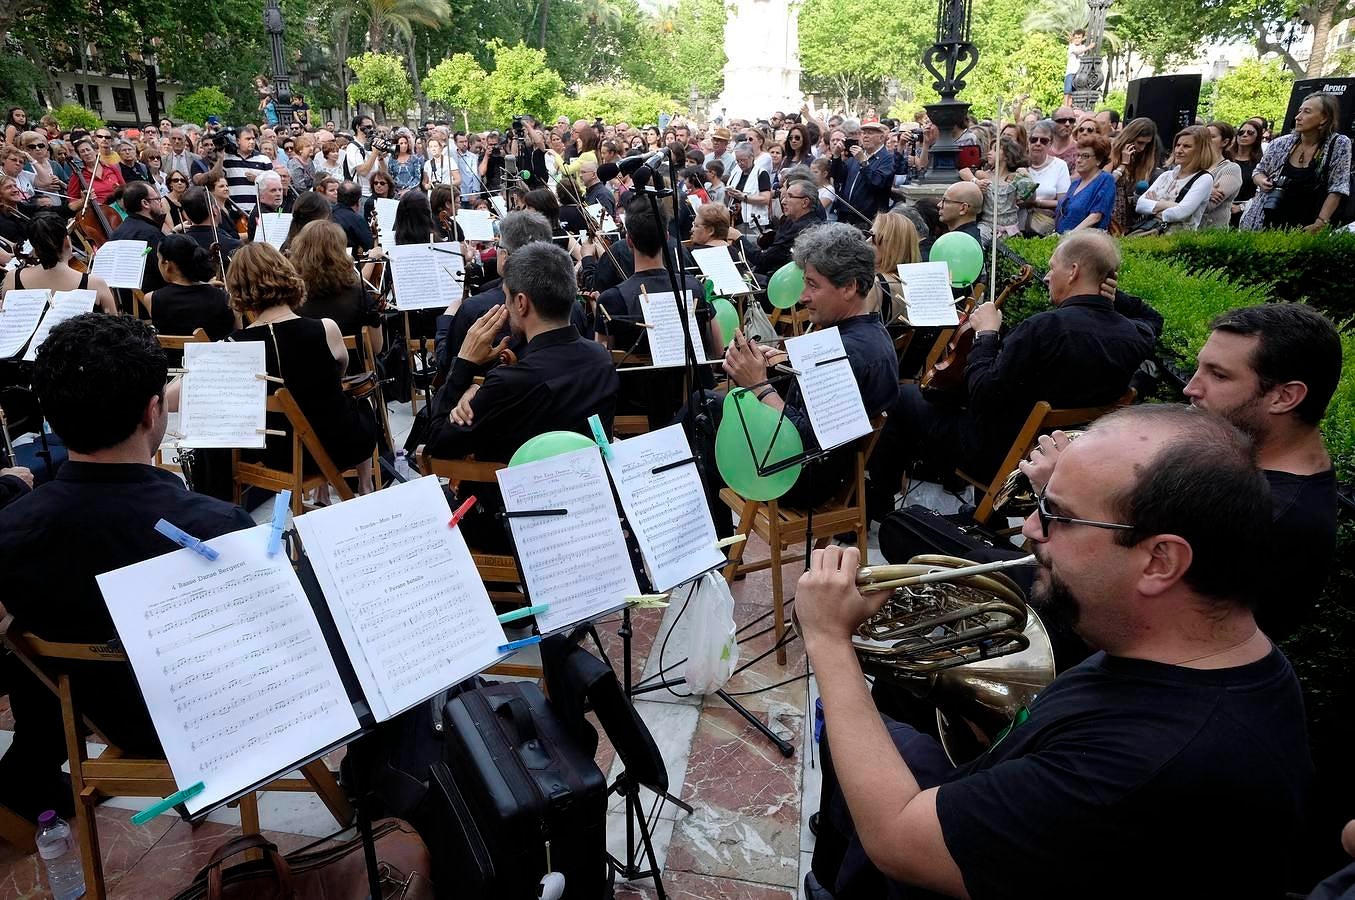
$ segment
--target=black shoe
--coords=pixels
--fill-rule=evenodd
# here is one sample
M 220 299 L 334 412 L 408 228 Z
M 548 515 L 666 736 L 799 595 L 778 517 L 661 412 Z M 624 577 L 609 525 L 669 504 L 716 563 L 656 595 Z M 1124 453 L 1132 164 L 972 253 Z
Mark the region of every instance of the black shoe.
M 834 900 L 833 895 L 821 886 L 813 872 L 806 873 L 804 884 L 804 895 L 807 900 Z
M 816 812 L 809 817 L 808 826 L 811 834 L 817 837 L 820 823 L 820 813 Z

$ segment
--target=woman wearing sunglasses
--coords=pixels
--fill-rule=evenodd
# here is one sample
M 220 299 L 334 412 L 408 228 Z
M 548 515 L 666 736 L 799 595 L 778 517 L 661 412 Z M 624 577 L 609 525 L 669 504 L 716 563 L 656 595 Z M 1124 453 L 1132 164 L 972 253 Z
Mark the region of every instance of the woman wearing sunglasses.
M 1239 166 L 1242 182 L 1241 186 L 1232 203 L 1230 225 L 1235 229 L 1249 201 L 1255 196 L 1257 187 L 1251 178 L 1263 155 L 1262 136 L 1265 126 L 1264 119 L 1253 117 L 1239 125 L 1235 137 L 1233 152 L 1233 161 Z
M 1067 164 L 1051 152 L 1055 133 L 1054 123 L 1048 120 L 1040 120 L 1029 129 L 1027 173 L 1036 184 L 1035 192 L 1018 204 L 1026 210 L 1023 232 L 1031 236 L 1043 236 L 1052 233 L 1055 228 L 1055 211 L 1068 190 L 1071 180 Z
M 182 199 L 189 186 L 188 177 L 181 172 L 171 170 L 165 178 L 165 187 L 167 192 L 164 196 L 166 209 L 166 217 L 164 223 L 164 229 L 167 233 L 172 232 L 181 233 L 192 225 L 182 207 Z

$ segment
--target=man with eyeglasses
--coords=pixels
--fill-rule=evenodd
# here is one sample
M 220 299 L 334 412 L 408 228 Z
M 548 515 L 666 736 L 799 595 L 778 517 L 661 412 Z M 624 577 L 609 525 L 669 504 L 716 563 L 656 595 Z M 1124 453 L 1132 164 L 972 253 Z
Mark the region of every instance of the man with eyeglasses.
M 833 145 L 832 177 L 838 196 L 833 205 L 838 221 L 848 223 L 862 230 L 868 230 L 877 212 L 888 208 L 895 170 L 895 157 L 884 149 L 888 128 L 878 122 L 860 124 L 850 119 L 844 129 L 846 139 Z M 859 141 L 850 141 L 854 133 L 859 136 Z
M 967 392 L 961 404 L 929 402 L 916 385 L 904 385 L 889 415 L 879 445 L 870 464 L 872 516 L 881 516 L 892 509 L 904 475 L 922 472 L 940 480 L 959 468 L 979 480 L 991 479 L 1036 402 L 1047 401 L 1054 409 L 1108 406 L 1124 394 L 1135 371 L 1154 348 L 1163 318 L 1139 299 L 1120 293 L 1114 302 L 1101 294 L 1103 282 L 1120 268 L 1120 253 L 1114 240 L 1100 231 L 1081 230 L 1065 235 L 1052 255 L 1046 280 L 1053 309 L 1032 316 L 1003 336 L 1001 311 L 990 301 L 976 308 L 969 318 L 976 334 L 965 370 Z
M 1050 154 L 1064 160 L 1070 171 L 1074 168 L 1076 160 L 1077 145 L 1071 134 L 1076 123 L 1078 114 L 1074 109 L 1065 106 L 1057 109 L 1053 116 L 1054 128 L 1054 139 Z
M 798 236 L 806 230 L 824 221 L 822 209 L 818 201 L 817 189 L 809 180 L 796 177 L 788 179 L 782 184 L 780 194 L 782 213 L 773 230 L 759 236 L 756 248 L 747 249 L 748 261 L 755 273 L 769 277 L 792 259 L 793 246 Z
M 938 201 L 938 216 L 947 229 L 947 233 L 964 233 L 983 243 L 977 220 L 982 211 L 983 201 L 982 190 L 972 182 L 959 181 L 947 187 L 943 196 Z
M 886 598 L 881 592 L 864 597 L 855 587 L 859 558 L 855 547 L 818 550 L 796 590 L 797 623 L 820 688 L 826 724 L 825 772 L 840 788 L 825 806 L 830 825 L 848 834 L 844 851 L 831 855 L 817 846 L 805 896 L 821 898 L 824 887 L 838 900 L 895 896 L 906 884 L 950 896 L 1006 898 L 1281 897 L 1299 841 L 1312 773 L 1300 685 L 1288 661 L 1259 628 L 1251 610 L 1261 596 L 1253 562 L 1268 555 L 1269 495 L 1249 439 L 1223 420 L 1171 405 L 1142 405 L 1102 418 L 1060 456 L 1039 505 L 1022 528 L 1039 563 L 1031 599 L 1036 608 L 1058 611 L 1097 652 L 1051 681 L 978 760 L 952 768 L 934 738 L 882 717 L 873 704 L 853 644 L 853 632 Z

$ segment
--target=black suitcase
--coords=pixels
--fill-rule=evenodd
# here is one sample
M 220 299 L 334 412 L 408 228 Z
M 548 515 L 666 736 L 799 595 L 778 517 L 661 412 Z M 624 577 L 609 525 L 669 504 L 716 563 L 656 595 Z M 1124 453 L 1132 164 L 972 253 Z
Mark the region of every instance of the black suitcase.
M 902 564 L 918 554 L 943 554 L 980 562 L 986 562 L 1019 557 L 1025 555 L 1011 544 L 963 514 L 947 516 L 921 505 L 912 505 L 890 513 L 882 520 L 879 535 L 880 552 L 888 563 Z
M 597 900 L 607 893 L 606 819 L 607 789 L 605 777 L 592 758 L 569 736 L 539 688 L 534 683 L 516 682 L 488 685 L 459 695 L 446 704 L 446 764 L 433 764 L 428 801 L 441 807 L 439 829 L 427 829 L 435 862 L 435 884 L 453 886 L 459 900 L 537 898 L 540 880 L 547 872 L 547 840 L 550 845 L 551 869 L 565 875 L 565 900 Z

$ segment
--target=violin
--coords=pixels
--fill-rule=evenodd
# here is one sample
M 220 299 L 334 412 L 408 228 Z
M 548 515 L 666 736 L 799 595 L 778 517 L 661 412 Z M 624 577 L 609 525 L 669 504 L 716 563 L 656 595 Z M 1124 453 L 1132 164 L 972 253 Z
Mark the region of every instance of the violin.
M 939 359 L 926 369 L 918 383 L 921 390 L 927 394 L 954 397 L 962 395 L 965 389 L 965 372 L 969 354 L 973 347 L 976 334 L 970 320 L 970 315 L 981 299 L 983 285 L 975 285 L 974 296 L 969 299 L 959 322 Z M 1032 280 L 1035 270 L 1026 264 L 1014 279 L 1006 285 L 993 303 L 999 310 L 1009 297 Z

